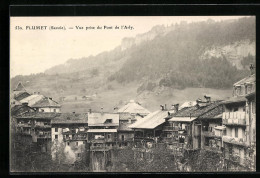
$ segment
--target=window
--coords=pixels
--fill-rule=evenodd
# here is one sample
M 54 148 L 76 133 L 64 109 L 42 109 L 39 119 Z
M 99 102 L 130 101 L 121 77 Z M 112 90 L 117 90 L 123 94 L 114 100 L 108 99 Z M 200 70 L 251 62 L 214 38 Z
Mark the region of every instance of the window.
M 121 138 L 123 142 L 124 140 L 124 135 L 121 135 Z
M 238 138 L 238 128 L 235 128 L 235 137 Z
M 42 110 L 41 108 L 40 112 L 44 112 L 43 108 Z
M 81 155 L 81 153 L 78 153 L 77 156 L 80 157 Z
M 109 140 L 111 138 L 111 134 L 108 134 L 107 137 Z
M 55 128 L 55 132 L 58 132 L 58 128 Z
M 54 109 L 54 112 L 56 112 L 56 109 Z
M 58 135 L 55 135 L 55 139 L 58 139 Z
M 68 147 L 70 144 L 68 141 L 67 143 Z
M 78 142 L 76 142 L 76 146 L 78 146 Z

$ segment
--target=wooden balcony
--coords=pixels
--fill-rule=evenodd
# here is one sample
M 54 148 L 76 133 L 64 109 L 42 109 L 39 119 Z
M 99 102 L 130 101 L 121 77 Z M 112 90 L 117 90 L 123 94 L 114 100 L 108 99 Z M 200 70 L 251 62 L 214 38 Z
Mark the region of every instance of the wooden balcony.
M 245 126 L 246 124 L 246 112 L 224 112 L 222 116 L 223 122 L 223 124 L 228 125 L 240 125 Z
M 51 125 L 47 125 L 37 124 L 36 123 L 35 128 L 51 128 Z
M 178 132 L 179 128 L 180 127 L 175 126 L 171 127 L 173 126 L 164 126 L 163 129 L 163 131 L 168 131 L 172 132 L 170 131 L 174 132 Z
M 236 138 L 228 136 L 223 136 L 222 138 L 223 142 L 224 142 L 237 145 L 244 146 L 245 146 L 245 147 L 249 145 L 247 144 L 245 138 Z
M 31 127 L 31 124 L 27 123 L 19 123 L 18 122 L 17 127 Z
M 90 146 L 90 151 L 108 151 L 112 149 L 117 148 L 116 146 Z
M 223 119 L 223 124 L 226 125 L 233 125 L 242 126 L 246 126 L 246 119 Z
M 203 131 L 203 135 L 206 137 L 210 137 L 215 138 L 213 137 L 218 137 L 220 136 L 216 136 L 215 133 L 216 132 L 207 131 Z
M 221 149 L 217 147 L 205 146 L 204 145 L 204 150 L 216 153 L 220 153 L 221 154 L 222 153 Z
M 40 139 L 43 138 L 41 139 L 46 138 L 51 138 L 51 135 L 49 134 L 45 135 L 39 135 L 36 137 Z

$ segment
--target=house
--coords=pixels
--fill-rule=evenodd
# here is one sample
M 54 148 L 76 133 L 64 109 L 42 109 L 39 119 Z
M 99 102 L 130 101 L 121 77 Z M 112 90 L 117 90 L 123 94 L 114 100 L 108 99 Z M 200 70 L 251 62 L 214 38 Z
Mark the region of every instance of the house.
M 165 121 L 166 123 L 166 119 L 169 115 L 169 114 L 168 110 L 163 107 L 165 106 L 161 106 L 161 109 L 151 113 L 139 120 L 129 126 L 131 128 L 134 130 L 134 149 L 133 147 L 135 157 L 138 161 L 138 159 L 143 159 L 145 158 L 149 160 L 152 160 L 153 156 L 152 151 L 154 148 L 166 148 L 164 143 L 162 143 L 163 132 L 162 132 Z
M 251 94 L 255 92 L 255 74 L 253 74 L 237 82 L 233 86 L 233 97 L 229 99 L 224 102 L 224 112 L 222 117 L 223 123 L 226 127 L 226 134 L 223 138 L 225 162 L 225 165 L 228 170 L 248 170 L 250 164 L 249 158 L 251 157 L 250 148 L 253 144 L 250 139 L 254 137 L 255 119 L 254 115 L 256 111 L 252 109 L 255 108 L 255 102 L 254 97 L 250 98 Z M 251 95 L 254 96 L 254 94 Z
M 88 119 L 88 115 L 85 113 L 81 114 L 75 113 L 61 113 L 51 121 L 51 129 L 52 151 L 52 159 L 55 160 L 57 156 L 59 148 L 62 144 L 64 150 L 66 158 L 63 162 L 69 164 L 73 164 L 76 162 L 82 162 L 86 163 L 87 161 L 87 153 L 86 148 L 88 147 L 87 142 Z
M 88 142 L 90 145 L 89 153 L 90 152 L 91 167 L 93 171 L 100 170 L 106 170 L 107 166 L 112 164 L 112 159 L 113 161 L 114 157 L 112 150 L 117 147 L 117 143 L 118 133 L 117 131 L 119 127 L 119 114 L 114 113 L 94 112 L 90 110 L 88 113 L 88 126 L 89 128 L 87 132 L 88 134 Z
M 15 117 L 17 124 L 16 133 L 18 140 L 23 140 L 23 142 L 28 144 L 35 145 L 35 147 L 37 147 L 36 151 L 46 152 L 50 152 L 51 148 L 51 120 L 55 118 L 58 114 L 59 113 L 46 113 L 32 112 L 29 112 L 22 114 Z
M 131 101 L 122 107 L 118 109 L 117 113 L 121 114 L 122 113 L 128 113 L 132 115 L 138 115 L 143 117 L 149 114 L 151 112 L 149 111 L 143 107 L 138 103 L 133 100 L 129 100 Z
M 45 97 L 31 105 L 31 107 L 36 109 L 36 111 L 41 112 L 52 112 L 56 113 L 54 112 L 60 113 L 61 111 L 61 105 L 59 104 L 51 98 L 49 97 Z
M 21 82 L 20 81 L 17 85 L 17 86 L 13 91 L 12 95 L 14 96 L 10 97 L 18 101 L 22 100 L 22 99 L 27 97 L 31 95 L 26 91 L 26 90 L 24 86 L 23 86 Z
M 222 137 L 225 133 L 225 128 L 222 124 L 222 116 L 223 110 L 222 101 L 216 101 L 216 102 L 212 104 L 216 107 L 211 107 L 212 109 L 207 112 L 206 112 L 198 117 L 198 120 L 201 124 L 201 149 L 205 149 L 205 150 L 221 154 L 223 146 L 222 141 Z
M 221 109 L 219 110 L 218 108 L 220 104 L 220 101 L 215 101 L 213 102 L 209 100 L 205 101 L 198 99 L 196 105 L 194 106 L 182 108 L 183 109 L 179 110 L 171 116 L 172 118 L 168 120 L 168 121 L 173 129 L 172 134 L 175 140 L 177 140 L 179 144 L 179 147 L 181 147 L 186 150 L 197 150 L 201 148 L 201 144 L 204 144 L 204 141 L 205 137 L 201 135 L 204 131 L 207 132 L 207 130 L 213 126 L 220 125 L 222 124 L 220 123 L 214 124 L 213 125 L 214 121 L 208 121 L 208 119 L 215 120 L 211 117 L 215 117 L 221 113 Z M 204 121 L 201 120 L 205 119 Z M 211 123 L 211 125 L 208 124 Z M 203 121 L 203 125 L 202 124 Z

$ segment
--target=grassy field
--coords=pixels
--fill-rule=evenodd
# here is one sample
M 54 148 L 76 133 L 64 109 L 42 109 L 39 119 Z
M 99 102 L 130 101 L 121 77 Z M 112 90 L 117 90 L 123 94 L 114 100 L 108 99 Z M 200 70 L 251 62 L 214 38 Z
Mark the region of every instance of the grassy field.
M 108 90 L 98 94 L 98 96 L 91 101 L 86 100 L 84 101 L 73 101 L 60 103 L 62 104 L 62 112 L 88 112 L 90 107 L 93 111 L 100 111 L 102 106 L 104 111 L 113 112 L 113 108 L 117 106 L 120 107 L 122 106 L 130 100 L 133 99 L 139 102 L 146 108 L 151 111 L 154 111 L 160 108 L 159 106 L 162 104 L 166 104 L 170 107 L 173 104 L 179 103 L 180 105 L 186 101 L 193 101 L 199 98 L 204 99 L 204 95 L 208 95 L 211 96 L 212 100 L 216 100 L 225 99 L 232 96 L 232 89 L 223 90 L 218 89 L 200 88 L 187 88 L 183 90 L 180 90 L 168 88 L 159 93 L 157 92 L 144 92 L 138 96 L 136 92 L 136 87 L 132 84 L 130 84 L 125 86 L 121 86 L 112 90 Z

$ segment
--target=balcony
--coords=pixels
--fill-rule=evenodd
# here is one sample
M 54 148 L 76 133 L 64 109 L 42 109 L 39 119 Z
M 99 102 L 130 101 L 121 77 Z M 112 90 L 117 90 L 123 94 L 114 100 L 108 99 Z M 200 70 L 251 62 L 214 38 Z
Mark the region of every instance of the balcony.
M 90 146 L 90 151 L 108 151 L 114 148 L 113 146 Z
M 246 126 L 246 113 L 244 112 L 224 112 L 222 118 L 223 120 L 223 124 L 228 125 L 237 125 Z
M 17 127 L 31 127 L 31 123 L 19 123 L 18 122 Z
M 179 129 L 179 127 L 175 126 L 171 127 L 173 126 L 164 126 L 163 131 L 173 131 L 177 132 Z
M 217 147 L 205 146 L 204 145 L 204 150 L 205 150 L 216 153 L 222 153 L 221 148 Z
M 246 142 L 245 138 L 236 138 L 228 136 L 223 136 L 222 138 L 223 142 L 224 142 L 237 145 L 244 146 L 248 146 L 248 144 Z
M 83 140 L 81 141 L 87 140 L 87 137 L 85 136 L 76 136 L 72 137 L 64 137 L 63 140 L 66 141 L 78 141 Z
M 206 137 L 219 137 L 215 135 L 215 132 L 207 131 L 203 131 L 203 135 Z
M 38 138 L 51 138 L 51 135 L 49 134 L 45 135 L 38 135 L 37 139 Z
M 35 128 L 51 128 L 51 125 L 37 124 L 35 124 Z

